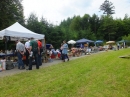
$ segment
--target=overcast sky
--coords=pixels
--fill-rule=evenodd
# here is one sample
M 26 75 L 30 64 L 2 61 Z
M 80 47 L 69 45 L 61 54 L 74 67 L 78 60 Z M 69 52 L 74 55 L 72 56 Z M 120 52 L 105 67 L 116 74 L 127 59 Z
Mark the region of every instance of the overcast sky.
M 104 13 L 99 9 L 100 5 L 106 0 L 23 0 L 22 5 L 23 3 L 24 10 L 24 14 L 25 18 L 29 18 L 28 17 L 31 13 L 35 13 L 37 16 L 37 17 L 41 18 L 42 16 L 49 22 L 54 24 L 58 24 L 65 19 L 65 20 L 69 17 L 73 17 L 75 15 L 80 15 L 81 17 L 85 14 L 87 14 L 91 15 L 95 13 L 96 14 L 99 16 Z M 110 0 L 108 1 L 112 2 L 115 7 L 115 14 L 112 16 L 115 18 L 124 18 L 125 14 L 128 14 L 130 17 L 130 0 Z

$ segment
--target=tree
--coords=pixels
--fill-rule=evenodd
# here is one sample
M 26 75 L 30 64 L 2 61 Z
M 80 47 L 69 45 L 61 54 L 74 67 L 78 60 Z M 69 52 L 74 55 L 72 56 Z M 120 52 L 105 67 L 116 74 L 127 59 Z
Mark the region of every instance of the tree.
M 112 2 L 109 2 L 109 0 L 105 0 L 103 4 L 100 6 L 100 10 L 105 12 L 103 12 L 103 14 L 107 14 L 107 16 L 115 13 L 115 12 L 116 11 L 112 10 L 116 8 L 114 7 Z
M 74 35 L 73 30 L 72 31 L 70 26 L 71 24 L 73 19 L 69 17 L 70 18 L 66 18 L 68 19 L 62 21 L 59 27 L 61 30 L 61 31 L 64 35 L 63 39 L 67 41 L 71 39 L 75 39 L 72 37 L 74 36 L 73 33 Z M 63 41 L 63 40 L 62 39 L 62 41 Z
M 17 21 L 18 22 L 22 24 L 24 23 L 23 8 L 22 3 L 21 5 L 22 0 L 0 0 L 0 30 L 1 30 L 11 25 Z
M 91 18 L 90 19 L 90 24 L 91 30 L 94 34 L 95 32 L 96 37 L 97 35 L 97 31 L 100 25 L 99 18 L 96 14 L 93 14 Z
M 40 24 L 38 20 L 38 18 L 35 13 L 31 13 L 27 20 L 27 28 L 36 33 L 42 34 L 41 33 L 39 30 L 40 30 Z
M 117 29 L 117 25 L 113 18 L 114 17 L 108 16 L 102 16 L 100 20 L 101 24 L 99 29 L 100 35 L 102 35 L 105 40 L 115 40 L 116 33 Z
M 130 33 L 127 37 L 126 35 L 122 37 L 123 40 L 127 40 L 130 41 Z
M 74 17 L 70 25 L 70 29 L 76 31 L 78 31 L 82 29 L 81 26 L 81 17 L 79 16 L 75 16 L 77 17 Z
M 126 35 L 130 34 L 130 17 L 126 14 L 123 20 L 124 24 L 124 35 Z
M 81 17 L 79 16 L 75 16 L 72 21 L 70 25 L 70 31 L 74 33 L 73 34 L 75 38 L 75 39 L 79 39 L 79 35 L 81 38 L 80 34 L 81 36 L 81 31 L 79 30 L 82 30 L 81 23 Z
M 117 25 L 117 30 L 115 36 L 118 41 L 119 41 L 123 38 L 121 37 L 128 34 L 124 33 L 126 32 L 125 28 L 126 30 L 125 25 L 125 24 L 123 20 L 119 19 L 116 19 L 115 21 Z
M 82 30 L 85 30 L 89 29 L 90 25 L 90 15 L 89 14 L 85 14 L 81 19 L 81 24 L 80 25 Z

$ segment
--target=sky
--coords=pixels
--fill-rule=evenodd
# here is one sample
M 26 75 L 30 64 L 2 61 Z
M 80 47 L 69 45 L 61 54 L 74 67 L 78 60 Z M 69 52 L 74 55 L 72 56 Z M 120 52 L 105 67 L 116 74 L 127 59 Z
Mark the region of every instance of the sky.
M 54 23 L 52 24 L 56 25 L 60 24 L 61 21 L 65 20 L 69 17 L 72 18 L 75 14 L 76 16 L 80 15 L 82 18 L 85 14 L 89 14 L 91 17 L 94 13 L 100 17 L 103 13 L 104 12 L 99 10 L 100 6 L 106 0 L 23 0 L 22 3 L 24 10 L 24 15 L 26 19 L 28 18 L 31 13 L 35 13 L 36 15 L 39 19 L 43 16 L 49 23 Z M 112 2 L 115 7 L 115 14 L 111 15 L 115 18 L 124 18 L 125 14 L 128 14 L 130 17 L 130 0 L 110 0 L 108 1 Z

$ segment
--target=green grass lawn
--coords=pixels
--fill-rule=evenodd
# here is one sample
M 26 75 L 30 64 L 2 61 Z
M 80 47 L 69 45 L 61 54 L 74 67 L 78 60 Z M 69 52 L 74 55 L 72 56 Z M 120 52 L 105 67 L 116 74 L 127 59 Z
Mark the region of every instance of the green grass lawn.
M 130 55 L 130 48 L 126 49 L 124 49 L 117 51 L 111 51 L 100 53 L 94 54 L 74 60 L 70 60 L 70 61 L 47 67 L 41 68 L 39 70 L 35 70 L 23 72 L 19 74 L 14 75 L 0 78 L 0 97 L 130 97 L 130 59 L 126 58 L 119 58 L 119 56 L 128 55 Z

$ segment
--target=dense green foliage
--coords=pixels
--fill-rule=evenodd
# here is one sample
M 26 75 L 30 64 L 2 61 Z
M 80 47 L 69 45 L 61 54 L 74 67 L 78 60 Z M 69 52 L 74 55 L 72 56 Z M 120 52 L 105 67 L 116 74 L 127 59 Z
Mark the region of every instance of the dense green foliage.
M 45 36 L 46 43 L 53 44 L 53 45 L 55 48 L 59 48 L 62 41 L 65 40 L 67 41 L 73 39 L 73 40 L 77 40 L 83 38 L 85 38 L 93 40 L 100 40 L 107 41 L 111 40 L 118 41 L 122 40 L 124 38 L 123 36 L 127 37 L 130 33 L 130 17 L 126 14 L 123 19 L 119 18 L 114 19 L 112 16 L 113 15 L 103 15 L 99 17 L 98 15 L 94 14 L 91 16 L 88 14 L 84 14 L 84 16 L 78 16 L 68 17 L 67 19 L 60 21 L 62 22 L 58 25 L 54 25 L 49 23 L 48 22 L 43 16 L 39 19 L 35 13 L 31 13 L 27 19 L 24 18 L 23 13 L 23 8 L 21 2 L 21 0 L 1 0 L 0 3 L 0 30 L 1 30 L 9 26 L 17 21 L 18 22 L 27 28 L 35 32 L 35 33 L 44 34 Z M 109 7 L 105 9 L 109 12 L 106 14 L 112 14 L 114 6 L 113 5 L 111 2 L 104 3 L 105 5 L 102 4 L 101 6 L 104 7 Z M 110 11 L 107 10 L 110 9 Z M 109 0 L 104 0 L 107 1 Z
M 125 38 L 123 36 L 127 37 L 130 33 L 130 18 L 126 16 L 125 15 L 124 19 L 113 19 L 113 17 L 111 16 L 103 16 L 99 17 L 95 14 L 94 14 L 91 16 L 87 14 L 86 13 L 83 17 L 77 16 L 72 17 L 74 18 L 69 18 L 66 20 L 62 21 L 60 25 L 57 26 L 55 25 L 50 24 L 42 17 L 39 22 L 37 15 L 36 17 L 36 15 L 32 13 L 29 18 L 28 18 L 26 23 L 24 26 L 33 31 L 40 34 L 45 34 L 45 37 L 46 43 L 50 43 L 54 45 L 54 47 L 60 47 L 60 45 L 63 40 L 67 40 L 67 41 L 71 39 L 76 40 L 83 38 L 85 38 L 93 40 L 103 40 L 105 41 L 112 40 L 118 41 Z
M 74 60 L 71 60 L 68 62 L 56 64 L 52 66 L 45 67 L 38 70 L 26 71 L 19 74 L 12 75 L 0 78 L 0 97 L 87 97 L 130 97 L 130 67 L 130 59 L 120 58 L 118 56 L 129 55 L 130 48 L 127 49 L 123 49 L 118 51 L 111 51 L 94 54 Z M 9 71 L 4 71 L 7 72 Z
M 6 28 L 16 22 L 16 21 L 23 24 L 24 23 L 23 8 L 22 3 L 21 5 L 22 0 L 0 0 L 0 30 L 4 30 L 2 29 Z

